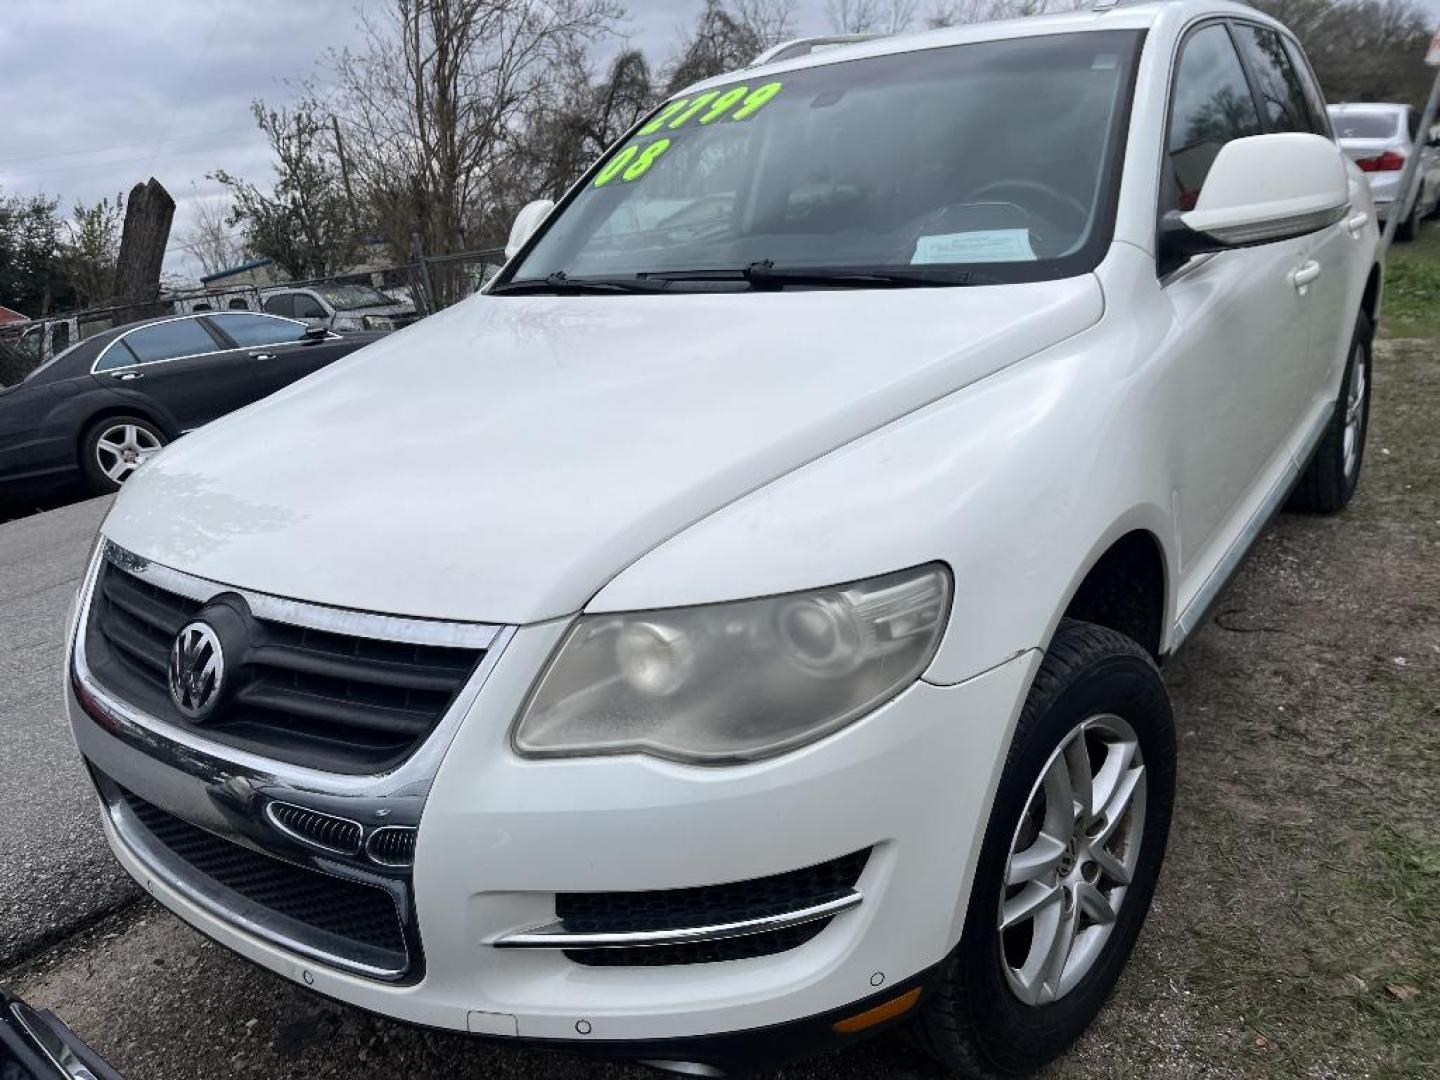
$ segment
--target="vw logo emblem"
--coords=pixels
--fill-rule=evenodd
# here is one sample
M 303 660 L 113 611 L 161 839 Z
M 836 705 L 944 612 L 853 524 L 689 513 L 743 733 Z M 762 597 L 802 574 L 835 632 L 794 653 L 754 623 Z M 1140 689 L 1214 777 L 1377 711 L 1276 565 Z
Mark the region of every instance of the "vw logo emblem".
M 168 684 L 172 701 L 183 716 L 191 720 L 200 720 L 211 712 L 219 699 L 225 674 L 223 653 L 219 639 L 213 628 L 202 620 L 188 623 L 179 633 L 172 646 L 168 669 Z

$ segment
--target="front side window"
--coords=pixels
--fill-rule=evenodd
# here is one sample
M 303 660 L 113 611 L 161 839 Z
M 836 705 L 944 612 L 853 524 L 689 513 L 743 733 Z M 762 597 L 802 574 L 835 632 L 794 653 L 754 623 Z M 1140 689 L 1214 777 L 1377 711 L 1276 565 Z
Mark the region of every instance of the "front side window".
M 302 323 L 256 314 L 223 312 L 211 316 L 211 321 L 228 337 L 242 347 L 296 342 L 303 339 L 308 328 Z
M 1281 35 L 1270 29 L 1246 23 L 1236 25 L 1237 34 L 1249 60 L 1269 128 L 1281 132 L 1316 132 L 1316 124 L 1311 118 L 1300 79 L 1286 52 Z
M 1102 31 L 992 41 L 841 62 L 718 86 L 670 102 L 609 154 L 500 286 L 570 279 L 657 279 L 719 271 L 891 271 L 953 284 L 1055 278 L 1089 270 L 1107 247 L 1140 32 Z
M 125 350 L 112 347 L 107 351 L 100 366 L 104 369 L 136 362 L 149 363 L 218 351 L 221 347 L 195 319 L 183 319 L 153 325 L 127 334 L 123 341 L 135 358 L 125 355 Z
M 1161 212 L 1193 209 L 1204 181 L 1221 148 L 1230 140 L 1261 133 L 1260 121 L 1244 70 L 1225 27 L 1217 23 L 1198 29 L 1184 41 L 1174 81 L 1160 207 Z

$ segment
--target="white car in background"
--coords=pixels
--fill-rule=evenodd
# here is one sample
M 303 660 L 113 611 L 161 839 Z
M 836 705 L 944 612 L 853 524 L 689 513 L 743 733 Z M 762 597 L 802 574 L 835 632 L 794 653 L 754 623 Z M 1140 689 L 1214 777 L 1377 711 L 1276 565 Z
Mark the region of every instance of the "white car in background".
M 337 330 L 391 331 L 410 324 L 419 318 L 413 302 L 397 300 L 370 285 L 348 283 L 293 287 L 275 287 L 261 290 L 261 309 L 268 314 L 301 320 L 311 326 Z
M 839 47 L 726 75 L 689 88 L 637 124 L 562 200 L 521 211 L 505 271 L 483 292 L 168 447 L 128 481 L 105 522 L 78 599 L 66 681 L 69 716 L 116 856 L 158 902 L 234 951 L 323 995 L 424 1026 L 648 1061 L 698 1077 L 766 1065 L 907 1021 L 937 1060 L 977 1076 L 1025 1074 L 1064 1050 L 1099 1012 L 1134 947 L 1159 878 L 1176 784 L 1175 722 L 1158 663 L 1183 645 L 1278 508 L 1339 512 L 1354 494 L 1363 459 L 1381 267 L 1374 208 L 1363 176 L 1331 140 L 1322 97 L 1298 43 L 1253 7 L 1187 0 L 981 24 Z M 1167 881 L 1173 907 L 1191 883 Z
M 1367 176 L 1379 218 L 1385 222 L 1394 210 L 1403 171 L 1410 156 L 1418 152 L 1421 158 L 1413 193 L 1402 208 L 1396 239 L 1411 241 L 1417 234 L 1422 220 L 1433 215 L 1440 206 L 1440 140 L 1432 132 L 1425 141 L 1418 140 L 1420 113 L 1409 105 L 1378 103 L 1342 103 L 1329 106 L 1328 112 L 1338 144 Z

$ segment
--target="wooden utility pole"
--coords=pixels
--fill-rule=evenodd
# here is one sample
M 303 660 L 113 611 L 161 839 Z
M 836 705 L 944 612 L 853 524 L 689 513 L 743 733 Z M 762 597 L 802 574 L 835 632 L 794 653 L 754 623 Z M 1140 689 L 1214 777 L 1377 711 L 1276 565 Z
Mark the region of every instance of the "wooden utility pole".
M 117 265 L 113 298 L 116 303 L 137 305 L 122 317 L 125 322 L 146 317 L 158 295 L 161 270 L 175 208 L 174 200 L 153 176 L 147 183 L 136 184 L 129 194 Z

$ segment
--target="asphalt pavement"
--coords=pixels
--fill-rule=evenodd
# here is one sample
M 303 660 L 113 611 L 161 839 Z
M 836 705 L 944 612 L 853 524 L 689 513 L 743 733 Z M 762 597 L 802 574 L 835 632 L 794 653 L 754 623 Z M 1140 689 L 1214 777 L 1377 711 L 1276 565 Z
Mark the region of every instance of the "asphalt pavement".
M 65 620 L 92 541 L 111 500 L 103 497 L 0 525 L 0 805 L 6 809 L 0 816 L 0 969 L 34 953 L 136 900 L 141 893 L 110 855 L 98 826 L 98 809 L 72 742 L 61 703 Z

